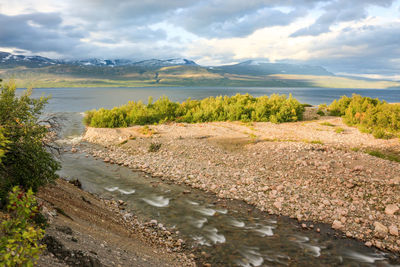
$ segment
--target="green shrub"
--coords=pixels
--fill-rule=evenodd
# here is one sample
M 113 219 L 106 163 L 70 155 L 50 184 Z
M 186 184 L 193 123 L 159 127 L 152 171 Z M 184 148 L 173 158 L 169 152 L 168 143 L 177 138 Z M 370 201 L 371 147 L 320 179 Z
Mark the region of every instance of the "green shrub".
M 291 96 L 279 95 L 274 94 L 270 96 L 254 97 L 248 94 L 242 95 L 238 94 L 231 97 L 226 96 L 210 97 L 200 100 L 196 100 L 188 99 L 181 103 L 172 102 L 165 96 L 159 99 L 153 103 L 152 100 L 146 105 L 141 102 L 130 102 L 123 106 L 109 110 L 103 109 L 88 111 L 86 113 L 84 121 L 87 126 L 110 128 L 162 123 L 170 121 L 191 123 L 221 121 L 241 121 L 245 122 L 256 121 L 270 121 L 276 123 L 295 121 L 300 120 L 304 111 L 304 106 Z
M 325 116 L 327 112 L 328 107 L 327 104 L 323 103 L 325 104 L 320 104 L 318 107 L 317 114 L 321 116 Z
M 26 194 L 16 186 L 10 191 L 8 199 L 9 203 L 7 207 L 10 214 L 10 218 L 2 222 L 1 229 L 2 233 L 0 241 L 0 262 L 5 265 L 1 266 L 33 266 L 35 262 L 38 258 L 41 252 L 45 247 L 44 245 L 40 245 L 39 242 L 44 236 L 44 230 L 34 224 L 32 220 L 38 212 L 38 207 L 34 196 L 32 190 L 28 190 Z
M 0 162 L 1 164 L 1 159 L 4 155 L 6 150 L 7 150 L 7 143 L 8 143 L 5 137 L 4 136 L 3 132 L 3 128 L 0 128 Z
M 155 152 L 159 151 L 159 150 L 161 147 L 161 143 L 151 143 L 148 150 L 150 152 Z
M 35 191 L 42 185 L 55 179 L 59 165 L 45 147 L 46 144 L 45 139 L 49 130 L 46 125 L 41 123 L 40 118 L 44 107 L 47 102 L 48 98 L 44 97 L 37 99 L 31 98 L 31 90 L 27 90 L 18 98 L 15 93 L 15 85 L 11 82 L 1 87 L 0 98 L 0 125 L 3 129 L 3 137 L 7 140 L 7 144 L 0 141 L 0 150 L 6 150 L 0 164 L 0 200 L 3 202 L 11 188 L 16 185 L 22 186 L 26 190 L 31 188 Z
M 400 105 L 390 104 L 379 100 L 354 94 L 351 98 L 344 96 L 338 100 L 334 100 L 329 107 L 330 114 L 338 116 L 342 116 L 345 123 L 351 126 L 357 126 L 361 132 L 372 133 L 377 138 L 390 138 L 393 136 L 400 136 Z

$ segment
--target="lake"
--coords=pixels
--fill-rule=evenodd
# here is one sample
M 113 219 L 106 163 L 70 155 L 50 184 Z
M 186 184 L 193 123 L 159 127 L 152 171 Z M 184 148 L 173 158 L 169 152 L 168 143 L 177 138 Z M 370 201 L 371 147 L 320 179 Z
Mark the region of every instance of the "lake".
M 290 95 L 290 93 L 301 102 L 316 105 L 323 103 L 329 103 L 335 99 L 339 98 L 344 95 L 350 96 L 354 93 L 387 101 L 388 102 L 400 102 L 400 88 L 394 89 L 344 89 L 322 88 L 271 88 L 239 87 L 235 88 L 215 87 L 144 87 L 140 88 L 48 88 L 34 89 L 34 96 L 39 96 L 43 94 L 53 96 L 47 107 L 48 111 L 55 112 L 82 112 L 90 109 L 107 108 L 122 105 L 130 101 L 136 101 L 141 100 L 147 103 L 148 97 L 153 96 L 154 100 L 164 95 L 169 97 L 172 101 L 183 101 L 189 97 L 193 99 L 200 99 L 211 96 L 227 95 L 231 96 L 238 93 L 243 94 L 248 93 L 254 96 L 270 95 L 274 93 Z

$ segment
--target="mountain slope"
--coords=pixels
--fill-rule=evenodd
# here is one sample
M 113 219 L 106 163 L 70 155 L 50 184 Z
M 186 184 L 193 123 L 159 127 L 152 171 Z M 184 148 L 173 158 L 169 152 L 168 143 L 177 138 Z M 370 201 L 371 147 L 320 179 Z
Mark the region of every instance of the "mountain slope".
M 30 56 L 14 55 L 0 51 L 0 78 L 7 79 L 14 78 L 18 87 L 109 87 L 166 86 L 220 86 L 243 87 L 317 87 L 340 88 L 377 88 L 400 87 L 400 83 L 398 82 L 336 76 L 320 66 L 314 66 L 264 62 L 256 61 L 246 61 L 237 64 L 213 67 L 200 66 L 191 60 L 177 58 L 164 60 L 156 59 L 137 61 L 126 59 L 104 59 L 58 60 L 37 56 Z

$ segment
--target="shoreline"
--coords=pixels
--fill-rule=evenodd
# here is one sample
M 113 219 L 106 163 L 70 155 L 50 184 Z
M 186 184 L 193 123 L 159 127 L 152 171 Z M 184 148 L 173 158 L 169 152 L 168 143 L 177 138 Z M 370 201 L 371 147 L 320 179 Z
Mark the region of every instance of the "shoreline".
M 86 152 L 107 162 L 120 164 L 178 183 L 182 183 L 214 193 L 221 198 L 240 199 L 270 214 L 283 215 L 296 219 L 300 222 L 307 221 L 321 222 L 331 225 L 333 229 L 342 231 L 346 236 L 363 241 L 367 245 L 400 253 L 400 241 L 397 234 L 400 224 L 399 211 L 389 210 L 400 201 L 400 164 L 377 158 L 359 152 L 351 151 L 352 146 L 363 144 L 373 147 L 394 149 L 399 147 L 399 140 L 384 140 L 374 139 L 371 135 L 359 133 L 357 129 L 347 127 L 337 118 L 325 118 L 318 121 L 307 121 L 274 125 L 270 123 L 255 123 L 251 126 L 232 123 L 177 124 L 150 126 L 156 133 L 150 136 L 141 135 L 139 126 L 121 129 L 100 129 L 88 128 L 83 140 L 103 146 L 106 150 L 94 150 Z M 345 129 L 345 134 L 332 133 L 332 128 L 319 124 L 328 121 Z M 148 152 L 149 145 L 156 142 L 162 144 L 158 152 Z M 309 139 L 316 134 L 319 138 L 319 143 Z M 319 131 L 320 127 L 328 128 L 329 132 Z M 266 140 L 265 135 L 272 136 Z
M 74 184 L 60 178 L 54 184 L 50 184 L 40 189 L 37 196 L 38 202 L 43 205 L 42 212 L 50 225 L 46 228 L 46 234 L 42 242 L 48 247 L 39 258 L 37 266 L 129 266 L 133 265 L 144 266 L 196 266 L 195 259 L 189 255 L 184 243 L 174 231 L 151 221 L 144 221 L 137 217 L 134 211 L 127 211 L 125 202 L 118 200 L 101 198 L 80 188 L 79 184 Z

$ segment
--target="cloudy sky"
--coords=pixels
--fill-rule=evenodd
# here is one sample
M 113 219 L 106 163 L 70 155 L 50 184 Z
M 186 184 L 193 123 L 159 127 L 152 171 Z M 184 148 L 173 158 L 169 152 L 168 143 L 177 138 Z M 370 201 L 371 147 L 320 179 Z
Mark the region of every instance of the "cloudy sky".
M 67 0 L 0 0 L 0 51 L 22 54 L 37 54 L 54 58 L 88 58 L 92 57 L 137 59 L 185 57 L 194 60 L 201 65 L 215 65 L 235 63 L 249 59 L 320 65 L 336 73 L 351 73 L 370 77 L 400 79 L 400 0 Z

